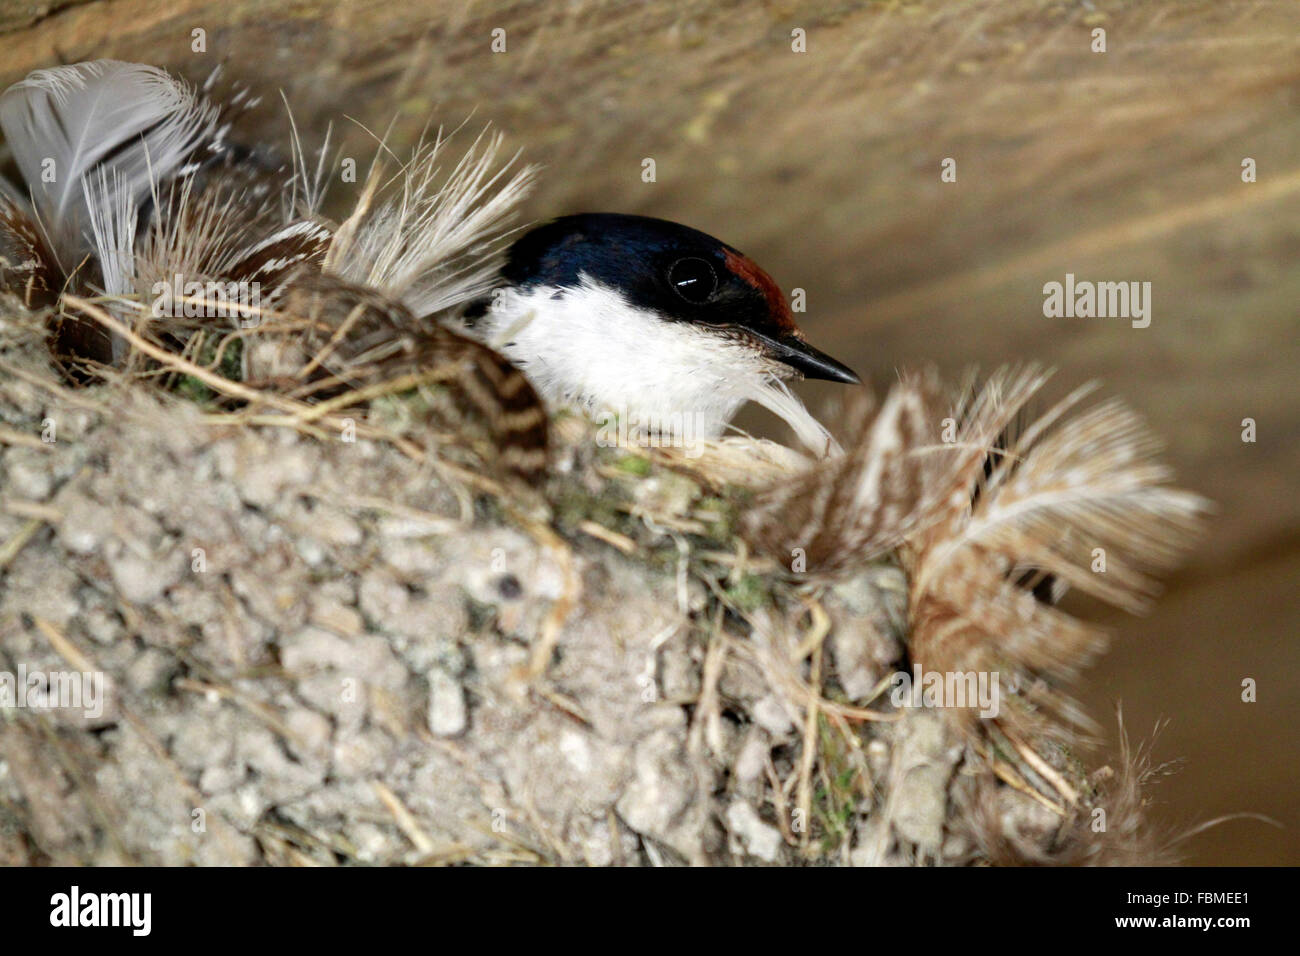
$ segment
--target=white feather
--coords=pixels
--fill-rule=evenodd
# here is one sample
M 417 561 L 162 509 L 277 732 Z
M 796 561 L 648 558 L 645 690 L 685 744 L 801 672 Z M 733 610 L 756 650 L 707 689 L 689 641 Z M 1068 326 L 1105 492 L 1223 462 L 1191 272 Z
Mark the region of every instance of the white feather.
M 154 67 L 111 60 L 101 60 L 33 72 L 0 96 L 0 127 L 33 198 L 36 212 L 63 269 L 72 269 L 84 254 L 105 243 L 93 235 L 92 216 L 86 197 L 98 188 L 92 177 L 88 191 L 87 178 L 98 167 L 126 202 L 137 205 L 148 197 L 154 185 L 173 175 L 204 139 L 214 134 L 217 112 L 182 82 Z M 99 197 L 113 206 L 118 200 Z
M 488 292 L 496 274 L 501 231 L 532 184 L 534 167 L 523 167 L 507 177 L 515 158 L 498 165 L 501 135 L 480 135 L 446 176 L 439 165 L 448 142 L 440 134 L 434 142 L 420 145 L 392 183 L 387 183 L 377 208 L 363 210 L 354 237 L 349 239 L 347 253 L 334 267 L 341 278 L 367 285 L 398 298 L 418 316 L 429 315 Z
M 103 291 L 109 295 L 128 296 L 134 292 L 135 269 L 134 242 L 138 220 L 138 206 L 132 201 L 128 192 L 122 188 L 115 173 L 112 177 L 102 167 L 95 173 L 83 179 L 84 199 L 86 204 L 97 257 L 101 267 Z

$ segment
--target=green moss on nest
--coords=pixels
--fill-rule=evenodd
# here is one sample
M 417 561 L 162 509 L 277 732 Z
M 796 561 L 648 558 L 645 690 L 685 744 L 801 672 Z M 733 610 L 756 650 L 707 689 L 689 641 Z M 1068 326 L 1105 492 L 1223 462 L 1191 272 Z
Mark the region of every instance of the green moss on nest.
M 736 510 L 733 503 L 724 498 L 712 496 L 707 496 L 700 499 L 693 515 L 706 524 L 709 537 L 721 541 L 728 541 L 735 535 Z
M 858 786 L 859 768 L 853 764 L 850 754 L 841 736 L 833 732 L 826 717 L 823 713 L 818 719 L 819 753 L 822 769 L 821 780 L 814 792 L 813 811 L 820 829 L 823 852 L 830 853 L 851 834 L 860 796 Z
M 725 591 L 728 601 L 736 608 L 745 613 L 751 613 L 772 601 L 771 591 L 763 578 L 753 574 L 744 574 L 734 583 L 728 585 Z
M 223 350 L 219 338 L 209 336 L 202 339 L 193 360 L 197 365 L 211 369 L 217 374 L 232 381 L 242 381 L 243 353 L 243 340 L 235 338 L 227 341 Z M 181 397 L 200 405 L 206 405 L 218 399 L 218 393 L 194 376 L 180 375 L 174 379 L 173 391 Z
M 639 476 L 648 476 L 651 472 L 651 463 L 649 459 L 643 456 L 631 454 L 622 455 L 614 464 L 620 471 Z

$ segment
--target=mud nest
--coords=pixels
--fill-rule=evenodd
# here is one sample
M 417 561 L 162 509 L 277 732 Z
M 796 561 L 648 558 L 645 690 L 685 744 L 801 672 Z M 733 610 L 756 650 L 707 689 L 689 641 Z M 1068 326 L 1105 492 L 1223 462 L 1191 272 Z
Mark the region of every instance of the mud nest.
M 1038 767 L 1011 748 L 969 738 L 936 711 L 890 707 L 888 675 L 907 666 L 907 578 L 888 557 L 832 584 L 814 585 L 749 552 L 736 531 L 751 492 L 693 474 L 687 461 L 596 442 L 591 424 L 570 415 L 551 420 L 551 467 L 541 489 L 485 478 L 435 440 L 416 450 L 401 439 L 404 398 L 370 405 L 357 432 L 249 406 L 234 412 L 181 368 L 165 390 L 151 374 L 74 388 L 49 361 L 43 320 L 10 303 L 0 316 L 0 668 L 36 687 L 69 672 L 103 675 L 102 707 L 0 707 L 0 859 L 9 864 L 967 864 L 987 862 L 1153 862 L 1161 841 L 1141 824 L 1142 753 L 1090 774 L 1065 746 L 1043 745 Z M 1042 774 L 1071 790 L 1074 802 L 1054 800 Z

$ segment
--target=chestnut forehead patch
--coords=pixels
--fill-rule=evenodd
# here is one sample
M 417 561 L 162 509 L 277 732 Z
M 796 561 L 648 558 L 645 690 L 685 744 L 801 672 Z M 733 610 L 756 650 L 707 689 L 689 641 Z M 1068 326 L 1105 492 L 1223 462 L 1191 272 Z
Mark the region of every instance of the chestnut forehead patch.
M 781 290 L 771 276 L 749 258 L 727 247 L 724 251 L 726 267 L 736 276 L 763 294 L 767 302 L 772 321 L 781 331 L 797 333 L 798 330 L 789 307 Z

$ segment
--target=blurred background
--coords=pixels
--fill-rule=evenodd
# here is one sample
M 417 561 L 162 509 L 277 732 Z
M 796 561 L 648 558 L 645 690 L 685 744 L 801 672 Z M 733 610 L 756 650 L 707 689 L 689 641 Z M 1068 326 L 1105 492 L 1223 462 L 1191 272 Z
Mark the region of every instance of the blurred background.
M 1300 864 L 1300 659 L 1295 628 L 1300 618 L 1300 8 L 1294 0 L 968 0 L 668 3 L 250 0 L 108 0 L 64 3 L 0 0 L 0 83 L 7 85 L 37 67 L 107 56 L 158 63 L 200 81 L 216 66 L 264 96 L 244 135 L 284 149 L 283 92 L 309 145 L 333 118 L 343 151 L 364 171 L 376 147 L 363 126 L 409 142 L 426 123 L 496 125 L 527 160 L 545 165 L 527 213 L 537 218 L 585 210 L 629 211 L 676 219 L 716 235 L 760 261 L 785 289 L 806 290 L 808 336 L 885 390 L 900 367 L 933 362 L 947 375 L 1033 358 L 1057 367 L 1057 392 L 1094 378 L 1149 416 L 1184 484 L 1217 502 L 1209 536 L 1150 616 L 1139 620 L 1090 608 L 1116 631 L 1113 647 L 1081 690 L 1091 712 L 1111 733 L 1096 762 L 1114 752 L 1117 701 L 1135 742 L 1167 718 L 1153 751 L 1175 771 L 1153 789 L 1154 818 L 1174 832 L 1228 813 L 1265 813 L 1284 828 L 1239 818 L 1187 839 L 1188 862 L 1204 864 Z M 1043 317 L 1043 285 L 1069 274 L 1085 280 L 1151 282 L 1151 326 L 1139 330 L 1123 319 Z M 835 389 L 809 383 L 802 392 L 816 408 Z M 335 184 L 336 209 L 345 207 L 357 186 Z M 1258 702 L 1241 702 L 1245 678 L 1258 682 Z M 941 182 L 941 163 L 955 159 L 956 182 Z M 1256 421 L 1257 441 L 1242 442 L 1244 418 Z M 655 160 L 656 182 L 642 181 L 643 159 Z M 1248 157 L 1257 181 L 1242 182 Z

